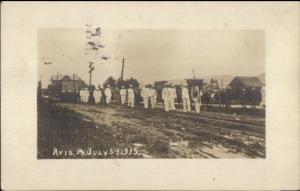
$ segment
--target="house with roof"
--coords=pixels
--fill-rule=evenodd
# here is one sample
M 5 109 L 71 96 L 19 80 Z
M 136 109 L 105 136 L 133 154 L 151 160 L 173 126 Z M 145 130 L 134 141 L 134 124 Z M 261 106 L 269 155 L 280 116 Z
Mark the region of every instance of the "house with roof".
M 85 86 L 85 82 L 78 77 L 80 76 L 75 75 L 71 76 L 67 75 L 57 75 L 55 76 L 51 76 L 51 84 L 52 88 L 56 90 L 58 93 L 73 92 L 78 92 L 80 88 L 84 87 Z
M 232 95 L 232 99 L 239 100 L 242 98 L 242 90 L 244 89 L 247 93 L 247 95 L 250 95 L 251 99 L 252 99 L 256 98 L 258 103 L 260 99 L 260 93 L 261 89 L 264 85 L 257 77 L 253 77 L 237 76 L 238 77 L 234 77 L 232 81 L 231 81 L 229 85 L 231 88 Z

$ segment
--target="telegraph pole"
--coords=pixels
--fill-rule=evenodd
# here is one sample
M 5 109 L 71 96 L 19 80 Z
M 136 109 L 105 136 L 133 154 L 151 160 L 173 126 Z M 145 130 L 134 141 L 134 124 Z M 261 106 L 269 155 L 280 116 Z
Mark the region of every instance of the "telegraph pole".
M 122 63 L 121 76 L 121 81 L 123 81 L 123 77 L 124 69 L 124 65 L 125 59 L 123 57 Z
M 193 75 L 195 80 L 196 79 L 195 72 L 194 68 L 193 70 Z
M 92 76 L 92 72 L 94 69 L 94 65 L 93 67 L 94 63 L 92 62 L 88 62 L 90 63 L 89 68 L 89 100 L 88 98 L 90 104 L 92 101 L 91 102 L 92 98 L 91 83 Z

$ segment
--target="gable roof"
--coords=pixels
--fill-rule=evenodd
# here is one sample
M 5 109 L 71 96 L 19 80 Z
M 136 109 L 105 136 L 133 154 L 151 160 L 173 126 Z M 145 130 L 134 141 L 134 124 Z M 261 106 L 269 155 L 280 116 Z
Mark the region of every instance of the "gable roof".
M 233 79 L 234 77 L 230 75 L 209 75 L 211 76 L 207 76 L 203 77 L 203 82 L 207 84 L 210 83 L 210 80 L 213 79 L 218 81 L 218 84 L 221 88 L 223 84 L 223 87 L 227 87 Z
M 73 80 L 73 76 L 65 75 L 60 75 L 56 76 L 58 75 L 53 75 L 52 77 L 51 75 L 51 80 L 54 81 L 59 80 L 57 81 L 64 80 Z M 78 77 L 80 76 L 75 76 L 75 80 L 82 80 Z
M 264 85 L 265 83 L 265 74 L 264 73 L 258 76 L 257 77 Z
M 234 83 L 238 81 L 239 82 L 246 87 L 262 87 L 263 85 L 263 83 L 256 77 L 248 77 L 239 76 L 235 77 L 231 82 L 230 85 L 234 85 Z

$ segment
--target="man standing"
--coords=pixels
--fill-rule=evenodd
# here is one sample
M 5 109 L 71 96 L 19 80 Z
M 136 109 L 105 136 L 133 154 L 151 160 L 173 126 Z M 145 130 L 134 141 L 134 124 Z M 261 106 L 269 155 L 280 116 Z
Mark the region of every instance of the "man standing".
M 128 94 L 128 106 L 133 107 L 134 107 L 134 94 L 133 85 L 131 84 L 129 85 Z
M 120 94 L 121 100 L 121 104 L 124 105 L 125 104 L 126 94 L 127 94 L 126 91 L 125 87 L 122 85 L 121 87 Z
M 84 91 L 82 87 L 79 91 L 80 103 L 83 103 L 84 101 Z
M 194 103 L 195 107 L 196 113 L 200 113 L 201 97 L 200 91 L 198 86 L 194 86 L 192 89 L 191 96 L 192 94 L 192 99 Z
M 112 94 L 110 87 L 110 85 L 108 84 L 104 92 L 105 93 L 106 103 L 109 104 L 111 100 Z
M 175 105 L 175 99 L 177 99 L 176 87 L 174 85 L 170 85 L 172 86 L 168 89 L 170 97 L 170 110 L 174 111 L 176 110 Z
M 186 111 L 190 112 L 191 110 L 190 99 L 188 90 L 187 85 L 183 85 L 181 89 L 182 93 L 183 110 L 185 112 L 188 112 Z
M 87 87 L 86 89 L 85 87 L 84 92 L 84 103 L 88 103 L 89 92 Z
M 150 90 L 149 88 L 149 93 L 151 105 L 152 110 L 154 108 L 155 108 L 157 97 L 157 93 L 154 87 L 154 86 L 151 85 Z
M 99 104 L 101 102 L 102 94 L 101 90 L 98 86 L 98 88 L 94 90 L 93 95 L 95 99 L 95 104 Z
M 143 97 L 144 108 L 147 109 L 148 107 L 150 94 L 149 96 L 149 88 L 146 86 L 144 86 L 141 91 L 141 97 Z
M 163 88 L 162 93 L 162 97 L 164 104 L 164 108 L 167 113 L 170 109 L 170 97 L 168 89 L 169 89 L 168 84 L 167 86 Z

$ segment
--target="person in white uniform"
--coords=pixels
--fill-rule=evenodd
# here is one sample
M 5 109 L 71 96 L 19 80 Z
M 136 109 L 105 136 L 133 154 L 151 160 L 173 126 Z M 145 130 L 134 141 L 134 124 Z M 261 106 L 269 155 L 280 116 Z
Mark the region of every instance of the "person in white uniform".
M 111 99 L 112 97 L 112 93 L 110 87 L 110 85 L 108 84 L 104 92 L 106 101 L 106 104 L 110 104 Z
M 86 89 L 85 87 L 84 92 L 84 103 L 88 103 L 89 92 L 87 87 Z
M 126 95 L 127 93 L 125 88 L 122 84 L 120 91 L 121 103 L 123 106 L 125 103 Z
M 187 85 L 183 85 L 181 89 L 182 97 L 183 107 L 183 111 L 186 112 L 190 112 L 191 110 L 190 98 L 188 89 Z
M 173 85 L 167 90 L 169 91 L 170 99 L 170 110 L 174 111 L 176 110 L 175 105 L 175 99 L 177 99 L 177 95 L 175 86 Z
M 134 92 L 132 84 L 129 85 L 128 94 L 128 106 L 133 107 L 134 107 Z
M 149 94 L 149 88 L 146 86 L 144 86 L 141 91 L 141 97 L 143 98 L 144 108 L 147 109 L 148 107 L 150 95 Z
M 169 112 L 170 108 L 170 100 L 169 89 L 168 84 L 167 86 L 163 88 L 162 93 L 162 99 L 164 103 L 164 110 L 167 112 Z
M 102 89 L 98 88 L 94 90 L 93 95 L 95 99 L 95 104 L 99 104 L 101 102 L 102 94 L 101 90 Z
M 192 89 L 191 94 L 193 102 L 194 102 L 196 113 L 200 113 L 201 101 L 202 91 L 201 93 L 198 86 L 194 86 Z
M 155 108 L 157 100 L 157 93 L 154 87 L 155 86 L 151 86 L 149 90 L 149 92 L 151 107 L 152 109 Z
M 80 101 L 80 103 L 84 103 L 84 91 L 82 87 L 79 91 Z

